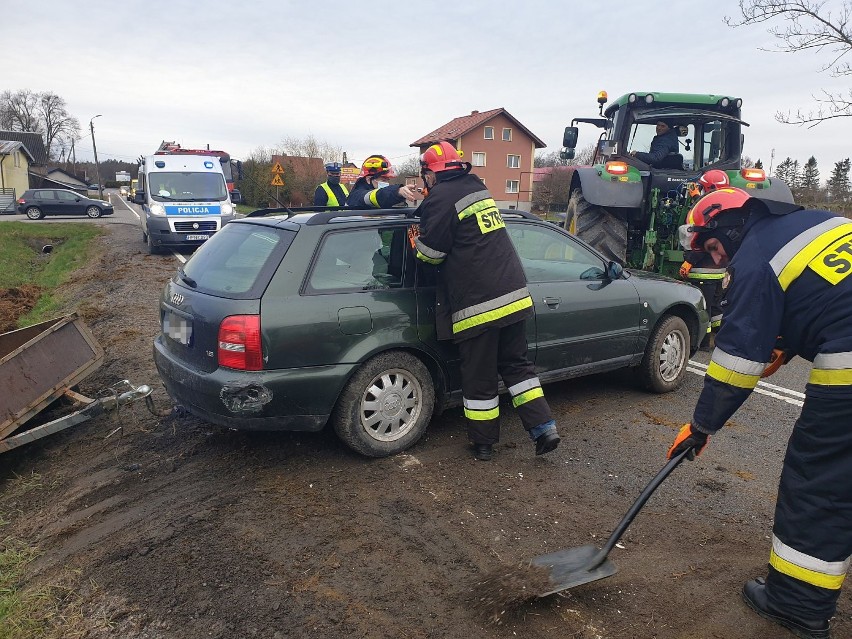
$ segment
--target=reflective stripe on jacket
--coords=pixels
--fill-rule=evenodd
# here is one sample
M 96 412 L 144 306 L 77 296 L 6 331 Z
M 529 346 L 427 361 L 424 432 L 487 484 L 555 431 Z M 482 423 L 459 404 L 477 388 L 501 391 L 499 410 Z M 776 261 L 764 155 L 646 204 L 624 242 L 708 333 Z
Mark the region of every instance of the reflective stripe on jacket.
M 758 206 L 746 224 L 742 244 L 728 268 L 729 282 L 722 305 L 724 318 L 693 418 L 693 425 L 707 433 L 720 429 L 753 390 L 770 358 L 777 336 L 781 334 L 791 352 L 815 363 L 809 382 L 809 392 L 827 393 L 852 398 L 852 239 L 852 221 L 826 211 L 800 210 L 780 215 Z
M 509 325 L 532 315 L 533 302 L 526 287 L 526 277 L 501 215 L 491 195 L 477 176 L 463 171 L 439 173 L 439 182 L 433 186 L 418 210 L 420 214 L 420 235 L 415 242 L 418 258 L 426 263 L 439 265 L 439 298 L 443 297 L 449 309 L 438 309 L 440 338 L 449 334 L 457 341 L 478 335 L 488 327 Z

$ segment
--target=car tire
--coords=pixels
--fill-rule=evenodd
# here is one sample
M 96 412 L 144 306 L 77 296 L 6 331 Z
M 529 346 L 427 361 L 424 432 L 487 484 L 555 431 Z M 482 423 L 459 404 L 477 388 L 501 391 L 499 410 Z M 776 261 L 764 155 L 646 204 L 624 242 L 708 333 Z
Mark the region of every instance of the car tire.
M 44 216 L 43 212 L 37 207 L 33 206 L 29 207 L 25 210 L 25 215 L 32 220 L 41 220 Z
M 86 208 L 86 215 L 90 218 L 95 219 L 101 217 L 102 213 L 101 209 L 98 206 L 92 205 Z
M 618 261 L 622 264 L 626 264 L 627 234 L 627 225 L 626 220 L 620 218 L 602 207 L 591 204 L 586 200 L 581 189 L 575 189 L 569 200 L 564 226 L 569 232 L 589 244 L 608 259 Z
M 427 368 L 420 360 L 411 354 L 399 351 L 393 351 L 380 354 L 365 362 L 349 380 L 339 398 L 331 417 L 334 430 L 343 442 L 357 452 L 369 457 L 384 457 L 398 453 L 410 447 L 422 437 L 432 416 L 435 400 L 433 381 Z
M 655 327 L 648 342 L 643 359 L 639 367 L 641 382 L 646 389 L 659 393 L 670 392 L 680 387 L 685 377 L 690 349 L 690 335 L 688 327 L 680 317 L 669 315 L 663 317 Z

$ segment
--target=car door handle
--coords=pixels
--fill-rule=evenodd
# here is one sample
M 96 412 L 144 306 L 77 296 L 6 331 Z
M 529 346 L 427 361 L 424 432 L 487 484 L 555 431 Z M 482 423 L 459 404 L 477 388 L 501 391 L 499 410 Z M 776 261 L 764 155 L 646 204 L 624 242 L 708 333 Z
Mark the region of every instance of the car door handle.
M 557 297 L 546 297 L 542 300 L 548 307 L 554 309 L 558 308 L 558 307 L 561 302 L 561 298 Z

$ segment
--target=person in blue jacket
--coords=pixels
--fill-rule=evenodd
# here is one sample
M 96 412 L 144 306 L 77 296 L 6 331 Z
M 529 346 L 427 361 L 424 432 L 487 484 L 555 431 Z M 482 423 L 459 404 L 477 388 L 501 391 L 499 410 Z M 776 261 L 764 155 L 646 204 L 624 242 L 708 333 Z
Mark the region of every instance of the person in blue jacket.
M 721 429 L 774 365 L 773 354 L 798 355 L 813 363 L 802 410 L 790 436 L 781 474 L 775 510 L 768 575 L 746 582 L 742 593 L 747 605 L 760 615 L 791 630 L 798 638 L 829 639 L 830 624 L 852 555 L 852 313 L 852 220 L 823 210 L 805 210 L 794 204 L 759 199 L 738 188 L 721 188 L 701 198 L 689 212 L 680 233 L 683 248 L 707 251 L 719 267 L 727 266 L 722 304 L 724 318 L 691 422 L 683 427 L 668 452 L 669 459 L 684 452 L 691 458 L 706 446 L 709 436 Z
M 359 175 L 347 199 L 347 207 L 355 209 L 388 208 L 419 198 L 408 186 L 398 184 L 394 185 L 387 183 L 388 178 L 396 177 L 396 173 L 386 157 L 378 154 L 369 156 L 364 162 Z
M 656 134 L 652 140 L 649 152 L 631 151 L 630 155 L 656 168 L 661 168 L 669 156 L 675 155 L 679 154 L 679 144 L 676 130 L 669 121 L 659 120 L 656 124 Z

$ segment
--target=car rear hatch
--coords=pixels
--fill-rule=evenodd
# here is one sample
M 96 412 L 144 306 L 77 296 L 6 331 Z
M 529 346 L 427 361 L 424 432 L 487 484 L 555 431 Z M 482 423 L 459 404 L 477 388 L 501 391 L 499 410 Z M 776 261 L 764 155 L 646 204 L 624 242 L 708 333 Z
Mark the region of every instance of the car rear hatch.
M 268 221 L 232 221 L 198 249 L 192 257 L 166 285 L 161 299 L 160 318 L 165 348 L 176 359 L 199 371 L 212 372 L 220 365 L 220 329 L 225 318 L 255 318 L 259 323 L 260 299 L 274 272 L 296 235 L 296 230 L 277 227 L 274 220 Z M 240 351 L 240 344 L 225 336 L 222 348 L 229 349 L 231 354 Z M 243 319 L 235 319 L 225 324 L 238 323 Z

